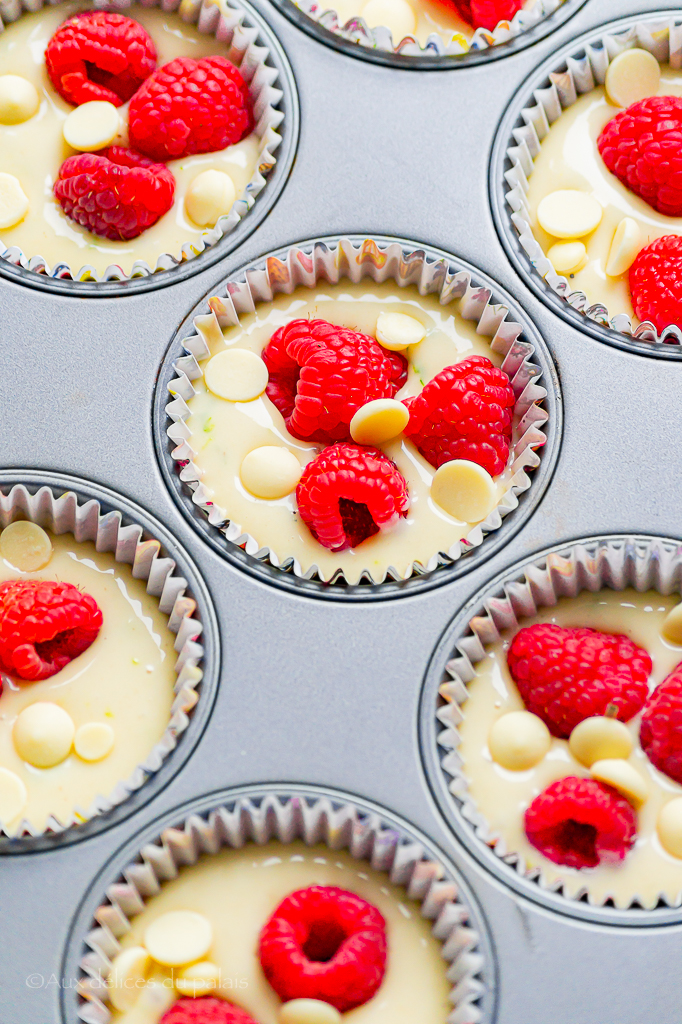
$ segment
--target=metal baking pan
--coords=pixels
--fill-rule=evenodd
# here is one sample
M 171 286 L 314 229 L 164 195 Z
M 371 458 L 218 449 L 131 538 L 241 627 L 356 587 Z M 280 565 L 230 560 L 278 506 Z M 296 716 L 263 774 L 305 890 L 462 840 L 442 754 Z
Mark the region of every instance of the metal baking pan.
M 291 61 L 301 106 L 301 137 L 290 177 L 267 217 L 220 262 L 146 292 L 86 299 L 68 290 L 56 295 L 5 277 L 0 282 L 2 364 L 3 480 L 37 486 L 45 472 L 71 476 L 126 498 L 167 530 L 170 542 L 191 559 L 214 605 L 220 638 L 220 674 L 216 698 L 204 728 L 169 761 L 165 784 L 141 790 L 139 803 L 95 833 L 1 858 L 0 899 L 6 948 L 0 967 L 0 1021 L 24 1024 L 75 1024 L 72 995 L 81 939 L 101 888 L 123 865 L 138 836 L 221 790 L 311 787 L 343 793 L 397 816 L 426 837 L 465 879 L 491 937 L 487 957 L 498 992 L 480 1003 L 485 1024 L 624 1024 L 682 1023 L 678 980 L 682 912 L 643 928 L 578 919 L 515 890 L 460 842 L 433 795 L 421 758 L 418 727 L 421 689 L 440 639 L 473 596 L 538 552 L 588 535 L 636 533 L 682 539 L 679 513 L 682 364 L 618 349 L 575 328 L 541 302 L 507 258 L 493 223 L 487 184 L 490 155 L 498 124 L 524 83 L 552 54 L 610 19 L 643 13 L 641 0 L 587 0 L 568 21 L 516 53 L 438 74 L 384 67 L 326 46 L 292 23 L 269 0 L 252 0 Z M 180 327 L 203 296 L 252 261 L 304 239 L 356 233 L 412 239 L 450 254 L 488 275 L 522 307 L 552 353 L 564 407 L 564 424 L 556 468 L 539 505 L 504 545 L 444 584 L 401 594 L 399 599 L 326 601 L 302 586 L 281 587 L 221 556 L 187 518 L 166 483 L 154 442 L 153 398 L 164 356 Z

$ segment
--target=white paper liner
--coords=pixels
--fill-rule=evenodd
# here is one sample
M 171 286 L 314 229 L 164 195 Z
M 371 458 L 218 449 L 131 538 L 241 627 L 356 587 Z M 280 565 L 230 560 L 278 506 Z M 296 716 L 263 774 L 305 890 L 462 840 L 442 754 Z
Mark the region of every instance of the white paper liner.
M 528 564 L 522 573 L 508 578 L 503 585 L 484 597 L 480 609 L 469 621 L 466 631 L 456 643 L 454 657 L 447 663 L 445 680 L 439 688 L 440 700 L 436 715 L 443 728 L 436 738 L 441 749 L 440 764 L 448 779 L 448 788 L 460 806 L 462 816 L 469 824 L 475 836 L 523 878 L 545 890 L 555 892 L 572 901 L 584 899 L 592 906 L 602 906 L 614 896 L 607 893 L 602 900 L 595 899 L 589 890 L 589 882 L 572 896 L 565 890 L 561 881 L 550 882 L 539 867 L 526 868 L 522 856 L 507 848 L 504 838 L 490 827 L 469 793 L 462 759 L 458 752 L 460 740 L 458 729 L 466 714 L 467 685 L 475 676 L 475 665 L 485 657 L 485 646 L 500 642 L 503 631 L 519 627 L 522 620 L 536 615 L 541 608 L 554 606 L 560 598 L 575 598 L 583 590 L 597 592 L 606 587 L 616 591 L 633 588 L 640 592 L 652 589 L 665 596 L 682 591 L 682 544 L 659 538 L 627 536 L 614 538 L 595 538 L 573 545 Z M 682 906 L 682 888 L 673 902 L 661 892 L 657 902 L 670 907 Z M 641 910 L 637 894 L 633 894 L 630 909 Z
M 481 28 L 475 29 L 470 40 L 461 32 L 452 32 L 452 40 L 448 44 L 440 33 L 432 32 L 423 47 L 413 35 L 394 42 L 390 29 L 384 26 L 370 28 L 361 16 L 355 16 L 342 25 L 336 10 L 314 0 L 292 0 L 301 11 L 322 27 L 343 39 L 368 48 L 381 50 L 404 56 L 428 56 L 435 57 L 458 56 L 471 52 L 481 51 L 509 42 L 533 28 L 560 8 L 566 0 L 536 0 L 526 9 L 520 9 L 511 20 L 500 21 L 492 31 Z
M 297 286 L 313 287 L 321 279 L 333 285 L 345 278 L 355 283 L 368 277 L 379 283 L 392 280 L 400 286 L 415 285 L 421 294 L 436 293 L 442 305 L 461 299 L 459 313 L 463 318 L 477 322 L 477 333 L 491 339 L 491 349 L 503 356 L 502 369 L 508 374 L 516 399 L 514 410 L 514 443 L 510 457 L 512 474 L 509 488 L 491 514 L 446 552 L 435 552 L 426 565 L 413 561 L 403 575 L 392 566 L 377 579 L 366 568 L 361 580 L 374 585 L 387 579 L 398 580 L 429 572 L 458 560 L 462 555 L 480 545 L 487 534 L 499 528 L 504 517 L 519 506 L 518 495 L 531 488 L 529 472 L 541 464 L 537 451 L 547 440 L 542 428 L 549 416 L 541 404 L 548 392 L 538 382 L 542 370 L 532 361 L 534 345 L 521 339 L 522 326 L 508 318 L 508 306 L 491 303 L 492 290 L 476 285 L 468 271 L 450 272 L 446 259 L 429 261 L 424 251 L 407 248 L 397 242 L 384 246 L 367 238 L 356 247 L 346 238 L 334 244 L 316 242 L 311 253 L 293 246 L 282 260 L 270 255 L 263 270 L 249 271 L 244 281 L 229 280 L 224 294 L 209 298 L 206 313 L 193 320 L 197 333 L 181 341 L 186 354 L 172 363 L 178 376 L 167 385 L 174 397 L 165 410 L 171 422 L 166 434 L 176 446 L 170 455 L 176 463 L 181 480 L 191 492 L 191 501 L 207 515 L 208 521 L 230 541 L 252 555 L 298 577 L 342 584 L 346 582 L 341 568 L 328 580 L 316 564 L 304 571 L 297 559 L 283 552 L 275 552 L 231 521 L 227 510 L 213 503 L 209 489 L 202 483 L 202 470 L 192 461 L 195 455 L 187 422 L 190 412 L 187 403 L 195 393 L 192 381 L 204 376 L 198 362 L 210 354 L 208 343 L 221 329 L 238 324 L 241 315 L 253 312 L 258 303 L 269 302 L 279 293 L 291 293 Z
M 99 502 L 95 498 L 82 503 L 74 492 L 60 492 L 59 496 L 49 487 L 43 486 L 33 494 L 23 485 L 16 485 L 6 494 L 0 492 L 0 529 L 19 519 L 30 520 L 58 535 L 71 533 L 77 542 L 91 541 L 99 552 L 113 552 L 116 561 L 131 565 L 134 578 L 146 581 L 146 592 L 157 597 L 159 608 L 168 618 L 168 627 L 176 636 L 174 647 L 178 655 L 174 668 L 176 679 L 170 720 L 162 737 L 128 778 L 119 782 L 110 794 L 96 796 L 88 807 L 76 806 L 68 821 L 51 816 L 43 830 L 23 819 L 18 828 L 5 829 L 0 822 L 0 834 L 14 838 L 62 832 L 106 813 L 124 802 L 158 770 L 177 745 L 178 738 L 188 727 L 192 710 L 200 699 L 198 690 L 203 674 L 201 663 L 204 651 L 199 639 L 203 630 L 202 624 L 195 616 L 196 602 L 186 594 L 187 580 L 175 574 L 176 562 L 162 555 L 160 541 L 144 538 L 142 526 L 122 524 L 123 513 L 116 511 L 103 513 Z
M 642 20 L 624 29 L 611 30 L 606 26 L 572 56 L 562 59 L 548 76 L 550 85 L 532 90 L 533 104 L 523 108 L 520 113 L 524 125 L 513 129 L 513 143 L 506 148 L 506 155 L 511 165 L 504 175 L 510 189 L 504 196 L 522 247 L 536 271 L 544 278 L 550 288 L 578 312 L 599 324 L 640 341 L 682 344 L 682 331 L 672 324 L 659 333 L 650 321 L 643 321 L 635 328 L 628 313 L 609 311 L 603 303 L 588 304 L 587 296 L 581 291 L 572 291 L 570 281 L 557 273 L 533 234 L 526 199 L 534 160 L 551 126 L 580 96 L 604 84 L 609 63 L 624 50 L 639 47 L 651 52 L 661 64 L 667 64 L 676 69 L 682 68 L 682 25 L 678 24 L 679 14 L 671 13 L 670 17 Z
M 392 883 L 404 887 L 409 898 L 420 902 L 423 917 L 433 921 L 433 935 L 441 942 L 453 1008 L 447 1019 L 448 1024 L 477 1024 L 483 1017 L 477 1002 L 485 990 L 479 975 L 485 964 L 479 945 L 479 935 L 468 922 L 469 910 L 460 898 L 456 881 L 446 878 L 444 866 L 427 855 L 422 845 L 383 820 L 379 814 L 365 815 L 352 803 L 340 805 L 328 797 L 285 797 L 269 794 L 259 801 L 241 797 L 233 806 L 220 806 L 204 817 L 194 814 L 180 828 L 166 828 L 156 842 L 143 846 L 136 860 L 123 870 L 121 879 L 106 890 L 106 900 L 94 914 L 93 929 L 85 936 L 85 944 L 93 951 L 83 955 L 78 990 L 83 999 L 77 1016 L 86 1024 L 108 1024 L 111 1018 L 107 1003 L 106 979 L 112 961 L 121 948 L 118 940 L 129 930 L 131 918 L 143 911 L 146 899 L 157 893 L 164 882 L 177 877 L 180 867 L 195 864 L 201 856 L 215 854 L 223 847 L 241 848 L 250 841 L 262 845 L 273 839 L 285 844 L 300 839 L 308 845 L 324 843 L 332 850 L 347 849 L 354 858 L 369 862 L 373 869 L 387 873 Z
M 249 14 L 237 7 L 228 6 L 226 0 L 139 0 L 141 7 L 159 6 L 167 13 L 177 12 L 182 20 L 195 25 L 200 33 L 213 34 L 224 47 L 224 56 L 237 67 L 248 86 L 253 105 L 255 132 L 260 140 L 259 164 L 244 192 L 234 203 L 228 215 L 221 216 L 213 228 L 204 232 L 198 240 L 184 242 L 177 254 L 162 253 L 158 256 L 154 268 L 142 260 L 134 261 L 130 275 L 113 263 L 101 274 L 92 266 L 84 265 L 77 270 L 62 262 L 50 267 L 43 255 L 26 255 L 17 245 L 6 248 L 0 239 L 0 258 L 24 269 L 54 278 L 78 281 L 124 281 L 171 269 L 195 257 L 233 231 L 252 207 L 266 184 L 266 179 L 276 164 L 275 152 L 283 140 L 277 130 L 285 114 L 276 108 L 284 93 L 275 86 L 280 73 L 268 60 L 271 54 L 267 47 L 257 44 L 261 29 L 249 23 Z M 9 23 L 17 20 L 25 12 L 36 12 L 44 6 L 45 0 L 0 0 L 0 32 Z M 92 0 L 92 8 L 123 12 L 135 5 L 134 0 Z M 47 0 L 52 7 L 61 0 Z

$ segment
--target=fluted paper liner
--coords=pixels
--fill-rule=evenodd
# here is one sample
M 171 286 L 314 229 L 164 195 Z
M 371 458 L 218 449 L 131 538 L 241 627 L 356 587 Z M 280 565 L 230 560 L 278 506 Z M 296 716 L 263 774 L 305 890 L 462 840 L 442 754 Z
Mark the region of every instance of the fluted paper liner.
M 370 28 L 360 15 L 350 19 L 344 24 L 340 22 L 337 12 L 316 0 L 293 0 L 299 9 L 323 28 L 344 39 L 362 46 L 405 56 L 427 56 L 436 57 L 459 56 L 470 52 L 483 51 L 515 39 L 557 11 L 568 0 L 537 0 L 527 9 L 520 9 L 512 19 L 500 21 L 492 31 L 482 28 L 475 29 L 470 40 L 462 32 L 454 32 L 449 44 L 439 32 L 430 33 L 423 48 L 415 37 L 409 35 L 401 40 L 393 40 L 390 29 L 384 26 Z
M 146 581 L 146 592 L 157 597 L 159 608 L 168 618 L 168 628 L 177 636 L 174 646 L 178 656 L 174 667 L 176 678 L 170 721 L 162 737 L 128 778 L 119 782 L 111 793 L 95 797 L 88 807 L 75 807 L 70 819 L 63 821 L 51 816 L 44 830 L 37 828 L 28 820 L 23 820 L 18 827 L 7 831 L 0 822 L 1 835 L 17 838 L 60 832 L 108 812 L 124 802 L 158 770 L 177 745 L 178 738 L 189 725 L 189 717 L 199 698 L 198 690 L 203 674 L 201 667 L 203 648 L 199 641 L 203 628 L 202 623 L 195 617 L 196 602 L 186 594 L 187 581 L 175 573 L 175 561 L 162 555 L 160 541 L 144 538 L 142 527 L 136 524 L 122 525 L 123 512 L 115 511 L 103 513 L 99 502 L 94 499 L 82 502 L 74 492 L 56 494 L 50 487 L 43 486 L 33 494 L 23 485 L 15 485 L 6 495 L 0 492 L 0 529 L 19 519 L 30 520 L 58 535 L 71 533 L 77 542 L 91 541 L 98 551 L 112 552 L 117 562 L 130 564 L 134 578 Z
M 279 74 L 268 48 L 259 41 L 261 29 L 250 21 L 248 13 L 237 6 L 228 6 L 226 0 L 140 0 L 141 6 L 160 6 L 167 13 L 177 12 L 184 21 L 195 25 L 201 33 L 212 34 L 225 47 L 224 56 L 238 68 L 249 89 L 254 111 L 255 131 L 260 140 L 260 154 L 258 166 L 242 195 L 236 199 L 229 213 L 220 217 L 215 226 L 203 233 L 200 239 L 184 242 L 179 253 L 160 253 L 154 267 L 142 260 L 135 261 L 128 276 L 118 265 L 112 264 L 101 274 L 92 266 L 72 267 L 65 263 L 57 263 L 51 268 L 41 254 L 25 254 L 17 245 L 6 248 L 0 240 L 0 258 L 25 269 L 54 278 L 79 281 L 124 281 L 171 269 L 195 257 L 233 231 L 252 207 L 265 186 L 267 177 L 276 164 L 275 153 L 282 140 L 277 130 L 284 117 L 283 111 L 276 109 L 284 93 L 276 85 Z M 0 0 L 0 32 L 6 24 L 15 21 L 25 12 L 34 12 L 43 8 L 43 0 Z M 93 0 L 93 8 L 124 12 L 134 5 L 133 0 L 112 0 L 109 4 Z M 46 0 L 51 6 L 61 0 Z
M 451 272 L 446 259 L 429 260 L 423 250 L 408 248 L 397 242 L 384 245 L 367 238 L 356 247 L 348 238 L 337 243 L 315 242 L 311 253 L 292 246 L 283 260 L 273 256 L 266 257 L 264 268 L 247 272 L 245 281 L 228 280 L 223 294 L 210 297 L 205 313 L 193 319 L 196 333 L 181 342 L 186 354 L 172 363 L 177 375 L 167 386 L 174 398 L 165 408 L 171 423 L 166 432 L 175 446 L 171 454 L 183 483 L 190 490 L 192 502 L 207 515 L 208 521 L 230 541 L 253 556 L 300 577 L 332 583 L 346 582 L 341 568 L 328 581 L 314 564 L 305 572 L 297 560 L 286 552 L 276 552 L 229 519 L 229 511 L 213 503 L 210 490 L 202 483 L 202 471 L 195 465 L 191 433 L 186 422 L 191 412 L 187 404 L 195 393 L 192 381 L 204 375 L 198 363 L 210 354 L 208 341 L 223 329 L 238 324 L 241 315 L 253 312 L 257 304 L 271 301 L 278 293 L 291 293 L 297 286 L 314 287 L 319 279 L 335 285 L 344 277 L 355 283 L 368 276 L 378 283 L 393 280 L 400 286 L 415 285 L 421 294 L 436 293 L 443 305 L 460 299 L 459 314 L 465 319 L 477 322 L 477 332 L 491 339 L 491 349 L 503 356 L 502 369 L 508 374 L 515 396 L 511 486 L 488 517 L 445 552 L 435 552 L 426 565 L 413 561 L 403 576 L 392 566 L 377 580 L 367 568 L 361 578 L 372 584 L 423 574 L 453 562 L 482 543 L 486 535 L 500 527 L 504 517 L 519 506 L 519 495 L 531 488 L 530 472 L 541 463 L 536 450 L 547 441 L 542 428 L 549 416 L 540 404 L 548 394 L 538 382 L 542 370 L 532 361 L 535 346 L 520 337 L 524 328 L 510 318 L 508 306 L 491 302 L 492 290 L 477 285 L 467 270 Z
M 527 202 L 528 180 L 533 171 L 533 162 L 550 127 L 580 96 L 604 84 L 608 66 L 613 59 L 625 50 L 637 47 L 647 50 L 661 63 L 679 69 L 682 65 L 682 25 L 676 24 L 680 17 L 672 11 L 669 17 L 643 20 L 624 29 L 611 30 L 602 28 L 574 54 L 561 60 L 545 81 L 532 90 L 533 103 L 520 111 L 520 119 L 525 123 L 514 128 L 506 153 L 511 166 L 503 175 L 511 189 L 504 196 L 521 245 L 533 266 L 551 289 L 577 311 L 600 325 L 642 341 L 657 343 L 682 343 L 682 331 L 672 324 L 659 333 L 650 321 L 643 321 L 635 328 L 628 313 L 609 311 L 601 302 L 590 305 L 584 292 L 572 289 L 569 280 L 557 273 L 533 234 Z
M 527 565 L 522 573 L 510 577 L 500 586 L 484 596 L 480 607 L 455 645 L 454 657 L 446 664 L 446 676 L 439 688 L 440 701 L 436 714 L 442 729 L 437 736 L 441 767 L 447 778 L 449 790 L 460 806 L 462 815 L 478 839 L 531 885 L 555 892 L 572 901 L 585 898 L 592 906 L 603 906 L 610 897 L 598 902 L 589 891 L 589 881 L 572 897 L 559 882 L 550 882 L 539 867 L 526 868 L 522 856 L 507 848 L 504 839 L 489 827 L 469 793 L 462 760 L 458 752 L 459 738 L 458 727 L 466 715 L 467 685 L 475 676 L 475 664 L 484 658 L 486 646 L 500 641 L 502 632 L 515 628 L 542 608 L 555 605 L 560 598 L 574 598 L 583 590 L 597 592 L 607 587 L 618 592 L 630 587 L 642 592 L 652 589 L 664 595 L 682 591 L 682 544 L 658 538 L 622 536 L 611 538 L 594 538 L 560 550 Z M 662 893 L 658 903 L 676 907 L 682 905 L 682 887 L 673 903 Z M 640 910 L 637 893 L 632 895 L 631 908 Z
M 373 869 L 387 873 L 392 883 L 404 887 L 409 898 L 420 902 L 423 917 L 433 921 L 433 934 L 442 944 L 442 955 L 447 964 L 453 1008 L 447 1019 L 448 1024 L 476 1024 L 483 1018 L 477 1002 L 485 989 L 479 975 L 484 965 L 478 935 L 468 922 L 469 909 L 459 896 L 457 883 L 448 877 L 443 865 L 429 856 L 420 843 L 378 815 L 362 813 L 353 803 L 340 804 L 327 797 L 282 796 L 269 794 L 259 801 L 244 797 L 229 806 L 219 806 L 204 817 L 194 814 L 182 826 L 164 829 L 157 841 L 143 846 L 136 860 L 123 870 L 121 879 L 106 890 L 106 900 L 94 914 L 96 924 L 84 939 L 91 951 L 82 956 L 78 990 L 83 999 L 77 1016 L 86 1024 L 108 1024 L 111 1018 L 107 1001 L 106 978 L 112 961 L 120 949 L 119 940 L 130 927 L 130 918 L 144 910 L 145 899 L 154 895 L 165 882 L 176 877 L 181 867 L 195 864 L 201 856 L 215 854 L 223 847 L 242 848 L 248 841 L 262 845 L 273 839 L 286 844 L 301 838 L 307 845 L 326 844 L 332 850 L 347 849 L 355 859 L 369 862 Z

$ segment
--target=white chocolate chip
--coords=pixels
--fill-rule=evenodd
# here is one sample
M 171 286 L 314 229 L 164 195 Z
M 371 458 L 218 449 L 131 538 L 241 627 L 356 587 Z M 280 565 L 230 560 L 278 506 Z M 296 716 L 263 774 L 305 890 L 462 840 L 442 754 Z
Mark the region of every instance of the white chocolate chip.
M 359 445 L 377 445 L 397 437 L 405 428 L 409 421 L 409 413 L 407 407 L 401 402 L 394 399 L 379 399 L 367 403 L 356 411 L 350 423 L 350 433 L 353 440 Z
M 413 36 L 416 30 L 416 17 L 413 7 L 405 0 L 369 0 L 362 9 L 362 17 L 370 28 L 382 26 L 390 30 L 394 45 L 398 45 L 406 36 Z
M 76 731 L 74 738 L 74 748 L 77 755 L 82 759 L 89 762 L 99 761 L 108 755 L 113 748 L 115 739 L 114 731 L 108 724 L 99 722 L 89 722 L 79 727 Z
M 540 225 L 551 236 L 562 239 L 578 239 L 590 233 L 600 224 L 603 212 L 602 207 L 598 200 L 588 193 L 577 190 L 566 189 L 553 192 L 544 197 L 540 202 L 537 209 L 537 218 Z
M 23 219 L 29 207 L 29 200 L 24 192 L 18 179 L 12 174 L 0 172 L 0 229 L 5 229 L 13 227 Z
M 613 787 L 627 799 L 637 808 L 644 803 L 648 795 L 648 789 L 642 776 L 628 761 L 621 759 L 607 759 L 594 762 L 590 769 L 593 778 Z
M 151 964 L 151 959 L 147 950 L 140 946 L 123 949 L 113 960 L 107 978 L 107 984 L 110 1002 L 115 1009 L 123 1011 L 131 1009 L 138 1001 Z
M 375 334 L 378 342 L 385 348 L 392 351 L 401 351 L 422 341 L 426 334 L 426 329 L 420 321 L 413 317 L 406 314 L 395 312 L 383 312 L 378 315 Z
M 214 991 L 220 986 L 221 976 L 220 967 L 209 961 L 201 961 L 183 969 L 175 979 L 175 987 L 182 995 L 189 996 L 194 998 L 207 995 Z
M 626 725 L 616 719 L 602 716 L 594 716 L 580 722 L 572 731 L 569 738 L 569 748 L 574 757 L 582 764 L 589 768 L 596 762 L 611 759 L 625 759 L 629 757 L 633 748 L 632 736 Z
M 540 762 L 549 751 L 551 744 L 551 735 L 545 723 L 537 716 L 527 711 L 508 712 L 498 718 L 491 729 L 488 741 L 488 746 L 493 760 L 508 770 L 523 771 L 533 767 Z
M 245 456 L 240 469 L 240 479 L 245 488 L 256 497 L 269 500 L 279 499 L 291 493 L 297 485 L 302 474 L 302 467 L 296 456 L 286 448 L 279 446 L 262 446 L 251 451 Z
M 237 197 L 236 188 L 233 180 L 229 174 L 223 171 L 213 170 L 207 170 L 198 174 L 191 183 L 185 197 L 185 208 L 188 215 L 193 222 L 200 226 L 214 226 L 220 217 L 229 213 Z
M 659 63 L 653 55 L 647 51 L 639 48 L 623 51 L 612 60 L 606 72 L 605 85 L 608 98 L 612 104 L 625 108 L 638 101 L 658 93 L 661 74 Z
M 121 122 L 118 110 L 112 103 L 104 101 L 89 101 L 78 106 L 68 115 L 63 124 L 63 136 L 68 145 L 79 151 L 95 151 L 111 144 L 119 133 Z
M 657 832 L 659 840 L 664 848 L 671 856 L 682 859 L 682 797 L 676 797 L 666 803 L 660 810 L 657 821 Z
M 269 375 L 264 361 L 255 353 L 245 349 L 227 349 L 213 356 L 207 363 L 204 369 L 204 376 L 207 387 L 218 397 L 235 402 L 246 402 L 254 400 L 262 394 L 267 386 Z
M 445 511 L 462 522 L 473 523 L 483 521 L 497 503 L 497 491 L 492 477 L 479 465 L 467 460 L 453 460 L 444 464 L 436 471 L 431 484 L 431 498 Z
M 635 220 L 629 217 L 624 217 L 620 222 L 614 234 L 609 251 L 606 266 L 606 274 L 613 277 L 625 273 L 631 266 L 638 254 L 642 245 L 642 240 L 639 226 Z
M 28 796 L 25 784 L 17 774 L 6 768 L 0 768 L 0 823 L 6 826 L 19 816 L 27 803 Z
M 144 934 L 144 944 L 154 960 L 163 965 L 173 967 L 186 965 L 202 959 L 209 950 L 213 937 L 213 929 L 209 920 L 201 914 L 192 911 L 178 910 L 163 914 L 149 925 Z
M 0 555 L 16 569 L 22 572 L 32 572 L 45 567 L 51 559 L 53 549 L 51 541 L 47 533 L 37 524 L 27 521 L 16 521 L 5 528 L 0 535 Z
M 169 1007 L 176 1002 L 176 994 L 171 979 L 154 979 L 147 980 L 137 991 L 138 998 L 134 1006 L 121 1017 L 117 1017 L 117 1024 L 159 1024 L 164 1014 Z
M 37 112 L 40 104 L 40 98 L 37 90 L 33 84 L 21 76 L 9 74 L 0 76 L 0 124 L 13 125 L 25 122 Z
M 669 642 L 678 646 L 682 646 L 682 603 L 680 603 L 669 612 L 664 621 L 661 630 L 663 637 Z
M 319 1000 L 302 998 L 289 1001 L 281 1006 L 279 1013 L 279 1024 L 340 1024 L 342 1017 L 338 1010 L 331 1005 Z
M 62 762 L 69 754 L 72 746 L 75 730 L 74 724 L 68 713 L 57 704 L 50 702 L 37 702 L 28 706 L 18 715 L 13 728 L 13 741 L 18 754 L 23 760 L 36 767 L 49 768 Z
M 579 272 L 587 261 L 587 251 L 584 244 L 578 240 L 554 244 L 549 250 L 547 256 L 558 274 L 567 274 Z

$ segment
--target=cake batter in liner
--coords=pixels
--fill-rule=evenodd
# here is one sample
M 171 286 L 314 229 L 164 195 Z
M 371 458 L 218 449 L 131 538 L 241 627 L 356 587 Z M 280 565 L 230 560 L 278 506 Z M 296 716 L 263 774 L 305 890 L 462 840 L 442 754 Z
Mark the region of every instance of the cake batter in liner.
M 122 804 L 158 770 L 176 747 L 179 738 L 189 725 L 191 714 L 200 697 L 199 689 L 203 675 L 201 666 L 204 650 L 200 641 L 203 625 L 195 616 L 196 603 L 187 593 L 187 581 L 175 573 L 176 563 L 163 554 L 160 542 L 144 535 L 143 528 L 135 524 L 123 525 L 123 513 L 119 511 L 103 513 L 99 502 L 94 499 L 83 502 L 73 491 L 57 494 L 45 485 L 32 494 L 24 485 L 14 485 L 6 495 L 0 491 L 0 530 L 17 520 L 30 520 L 57 535 L 69 533 L 79 542 L 91 541 L 98 551 L 113 552 L 116 561 L 130 565 L 135 578 L 146 581 L 146 592 L 158 599 L 159 608 L 168 618 L 168 629 L 177 636 L 174 646 L 178 656 L 174 668 L 176 679 L 170 720 L 162 737 L 127 779 L 122 779 L 110 793 L 95 797 L 88 807 L 75 807 L 68 821 L 50 817 L 44 831 L 26 820 L 6 831 L 0 822 L 1 835 L 16 839 L 60 832 L 105 814 Z
M 304 569 L 296 558 L 284 552 L 276 552 L 229 519 L 229 511 L 216 505 L 193 460 L 192 436 L 186 422 L 191 412 L 186 402 L 196 393 L 191 382 L 204 375 L 198 363 L 210 353 L 207 342 L 218 330 L 238 324 L 241 315 L 253 312 L 257 304 L 271 301 L 278 293 L 290 293 L 299 286 L 314 287 L 320 280 L 334 285 L 345 278 L 355 283 L 368 277 L 377 282 L 393 281 L 400 286 L 415 285 L 421 294 L 436 293 L 442 306 L 460 299 L 459 312 L 463 318 L 477 323 L 477 333 L 489 338 L 492 350 L 504 356 L 501 368 L 508 374 L 515 394 L 511 485 L 495 509 L 464 538 L 455 542 L 447 552 L 435 552 L 426 565 L 412 561 L 403 576 L 393 566 L 377 579 L 368 568 L 360 575 L 360 582 L 379 585 L 386 579 L 397 580 L 423 574 L 452 563 L 484 542 L 485 536 L 499 528 L 504 518 L 519 505 L 519 496 L 532 487 L 529 473 L 541 463 L 537 451 L 547 440 L 542 428 L 549 416 L 541 404 L 548 394 L 539 382 L 541 370 L 533 361 L 534 345 L 522 337 L 523 327 L 511 319 L 507 306 L 493 303 L 491 289 L 477 285 L 467 270 L 452 271 L 445 259 L 429 260 L 424 250 L 408 248 L 397 242 L 385 245 L 368 238 L 357 245 L 347 238 L 334 243 L 316 242 L 310 252 L 292 246 L 283 260 L 273 256 L 266 257 L 263 270 L 248 272 L 244 280 L 230 279 L 222 294 L 209 298 L 205 313 L 193 319 L 196 333 L 181 342 L 186 354 L 172 363 L 177 376 L 167 385 L 174 398 L 165 408 L 171 422 L 166 433 L 175 446 L 171 454 L 182 482 L 191 493 L 191 501 L 207 515 L 209 523 L 224 534 L 226 539 L 255 557 L 299 577 L 331 583 L 347 583 L 342 568 L 326 579 L 317 565 Z
M 451 988 L 452 1011 L 447 1018 L 447 1024 L 476 1024 L 483 1019 L 478 1002 L 485 990 L 481 971 L 490 969 L 481 952 L 479 935 L 469 922 L 469 908 L 459 894 L 459 887 L 443 865 L 428 854 L 419 842 L 376 813 L 369 815 L 351 803 L 342 803 L 325 796 L 284 796 L 265 792 L 262 799 L 242 797 L 232 804 L 219 806 L 206 815 L 192 814 L 181 826 L 164 829 L 156 842 L 144 844 L 135 861 L 123 870 L 121 880 L 110 886 L 84 941 L 89 950 L 80 961 L 82 974 L 77 987 L 82 1000 L 77 1017 L 86 1024 L 108 1024 L 111 1018 L 107 1000 L 106 979 L 112 961 L 120 949 L 119 939 L 130 928 L 130 918 L 144 910 L 145 899 L 157 893 L 164 881 L 176 878 L 181 867 L 195 864 L 202 855 L 209 856 L 224 847 L 240 848 L 249 841 L 262 845 L 274 839 L 285 844 L 300 840 L 311 846 L 322 842 L 332 850 L 347 850 L 357 861 L 367 861 L 374 870 L 385 872 L 392 883 L 404 887 L 409 898 L 420 902 L 423 917 L 433 921 L 433 934 L 442 944 L 442 954 Z

